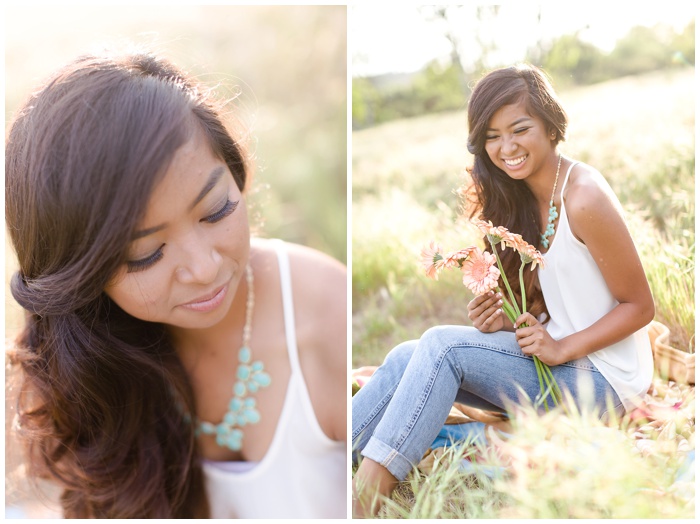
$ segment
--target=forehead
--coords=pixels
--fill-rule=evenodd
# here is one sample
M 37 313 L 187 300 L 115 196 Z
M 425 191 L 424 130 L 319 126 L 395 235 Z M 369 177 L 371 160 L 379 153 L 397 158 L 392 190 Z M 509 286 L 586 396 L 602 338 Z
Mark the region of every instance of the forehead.
M 167 214 L 188 212 L 193 200 L 202 190 L 206 186 L 212 172 L 219 166 L 225 166 L 225 173 L 220 178 L 232 178 L 224 162 L 213 153 L 212 149 L 203 132 L 198 129 L 192 133 L 184 144 L 176 150 L 165 172 L 154 188 L 149 200 L 145 216 L 144 222 L 148 223 L 165 219 Z
M 524 119 L 539 121 L 537 117 L 531 114 L 524 98 L 514 103 L 502 106 L 497 110 L 494 113 L 490 119 L 488 125 L 489 128 L 494 129 L 508 127 Z

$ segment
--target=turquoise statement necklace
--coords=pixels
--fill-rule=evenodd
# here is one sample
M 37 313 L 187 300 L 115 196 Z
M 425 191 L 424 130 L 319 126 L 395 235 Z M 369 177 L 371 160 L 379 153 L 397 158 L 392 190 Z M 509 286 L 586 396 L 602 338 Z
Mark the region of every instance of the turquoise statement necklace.
M 243 331 L 242 344 L 238 354 L 238 364 L 235 382 L 233 388 L 233 395 L 222 421 L 216 424 L 205 421 L 198 421 L 195 430 L 195 434 L 215 435 L 216 442 L 219 446 L 228 448 L 234 451 L 240 451 L 244 434 L 241 427 L 259 422 L 261 418 L 253 395 L 261 388 L 269 386 L 271 382 L 269 374 L 264 371 L 264 367 L 261 361 L 251 361 L 250 339 L 251 335 L 254 300 L 253 273 L 251 267 L 246 265 L 246 279 L 248 287 L 246 306 L 246 318 Z
M 559 175 L 562 156 L 560 153 L 558 162 L 552 194 L 550 201 L 550 205 L 548 223 L 544 233 L 541 234 L 541 241 L 543 248 L 547 249 L 550 243 L 547 237 L 551 237 L 555 231 L 554 222 L 558 216 L 558 212 L 554 203 L 554 199 Z

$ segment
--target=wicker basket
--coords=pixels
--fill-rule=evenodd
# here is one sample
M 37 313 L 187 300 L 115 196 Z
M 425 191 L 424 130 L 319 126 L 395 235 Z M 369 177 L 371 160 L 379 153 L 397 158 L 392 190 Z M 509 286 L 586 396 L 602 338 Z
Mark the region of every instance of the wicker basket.
M 673 347 L 668 344 L 670 332 L 668 327 L 657 321 L 652 321 L 648 328 L 653 354 L 655 368 L 660 376 L 681 383 L 695 384 L 695 354 L 686 352 Z

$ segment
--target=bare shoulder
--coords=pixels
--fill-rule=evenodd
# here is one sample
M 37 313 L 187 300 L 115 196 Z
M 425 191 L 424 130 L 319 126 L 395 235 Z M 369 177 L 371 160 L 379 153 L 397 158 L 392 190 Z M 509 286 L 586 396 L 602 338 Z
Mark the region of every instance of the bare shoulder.
M 345 333 L 347 305 L 347 271 L 345 265 L 328 255 L 304 246 L 288 243 L 287 247 L 289 255 L 295 306 L 298 327 L 304 330 L 304 334 L 312 339 L 319 348 L 327 347 L 330 341 Z M 345 341 L 343 337 L 343 354 L 345 349 Z
M 286 247 L 289 255 L 293 294 L 295 321 L 300 362 L 316 417 L 324 433 L 333 440 L 342 441 L 346 440 L 347 366 L 347 271 L 345 265 L 327 255 L 308 247 L 287 243 Z
M 595 232 L 599 228 L 623 221 L 623 211 L 618 199 L 607 181 L 599 171 L 587 164 L 579 163 L 573 168 L 566 190 L 565 203 L 572 230 L 579 239 L 583 239 L 590 232 Z
M 347 307 L 347 270 L 345 265 L 332 257 L 317 250 L 294 243 L 284 242 L 284 248 L 288 255 L 290 268 L 296 331 L 301 351 L 319 351 L 326 354 L 331 340 L 335 347 L 342 336 L 342 350 L 345 354 Z M 278 282 L 275 241 L 264 239 L 254 239 L 251 244 L 258 262 L 256 267 L 265 267 L 264 273 L 271 279 Z

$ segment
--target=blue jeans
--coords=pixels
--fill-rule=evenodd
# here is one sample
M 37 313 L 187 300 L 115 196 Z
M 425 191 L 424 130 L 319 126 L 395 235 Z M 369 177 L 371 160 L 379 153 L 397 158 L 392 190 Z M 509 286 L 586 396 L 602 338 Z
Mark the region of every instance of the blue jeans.
M 486 334 L 468 326 L 438 326 L 427 330 L 420 339 L 403 343 L 392 350 L 366 385 L 352 398 L 353 460 L 359 460 L 358 452 L 384 466 L 399 480 L 403 480 L 422 457 L 441 429 L 454 401 L 482 409 L 505 412 L 510 403 L 524 403 L 522 392 L 531 400 L 541 392 L 533 359 L 523 354 L 513 333 L 503 331 Z M 596 409 L 601 418 L 611 406 L 619 416 L 625 411 L 616 393 L 588 358 L 584 358 L 550 368 L 564 395 L 568 390 L 580 408 Z

